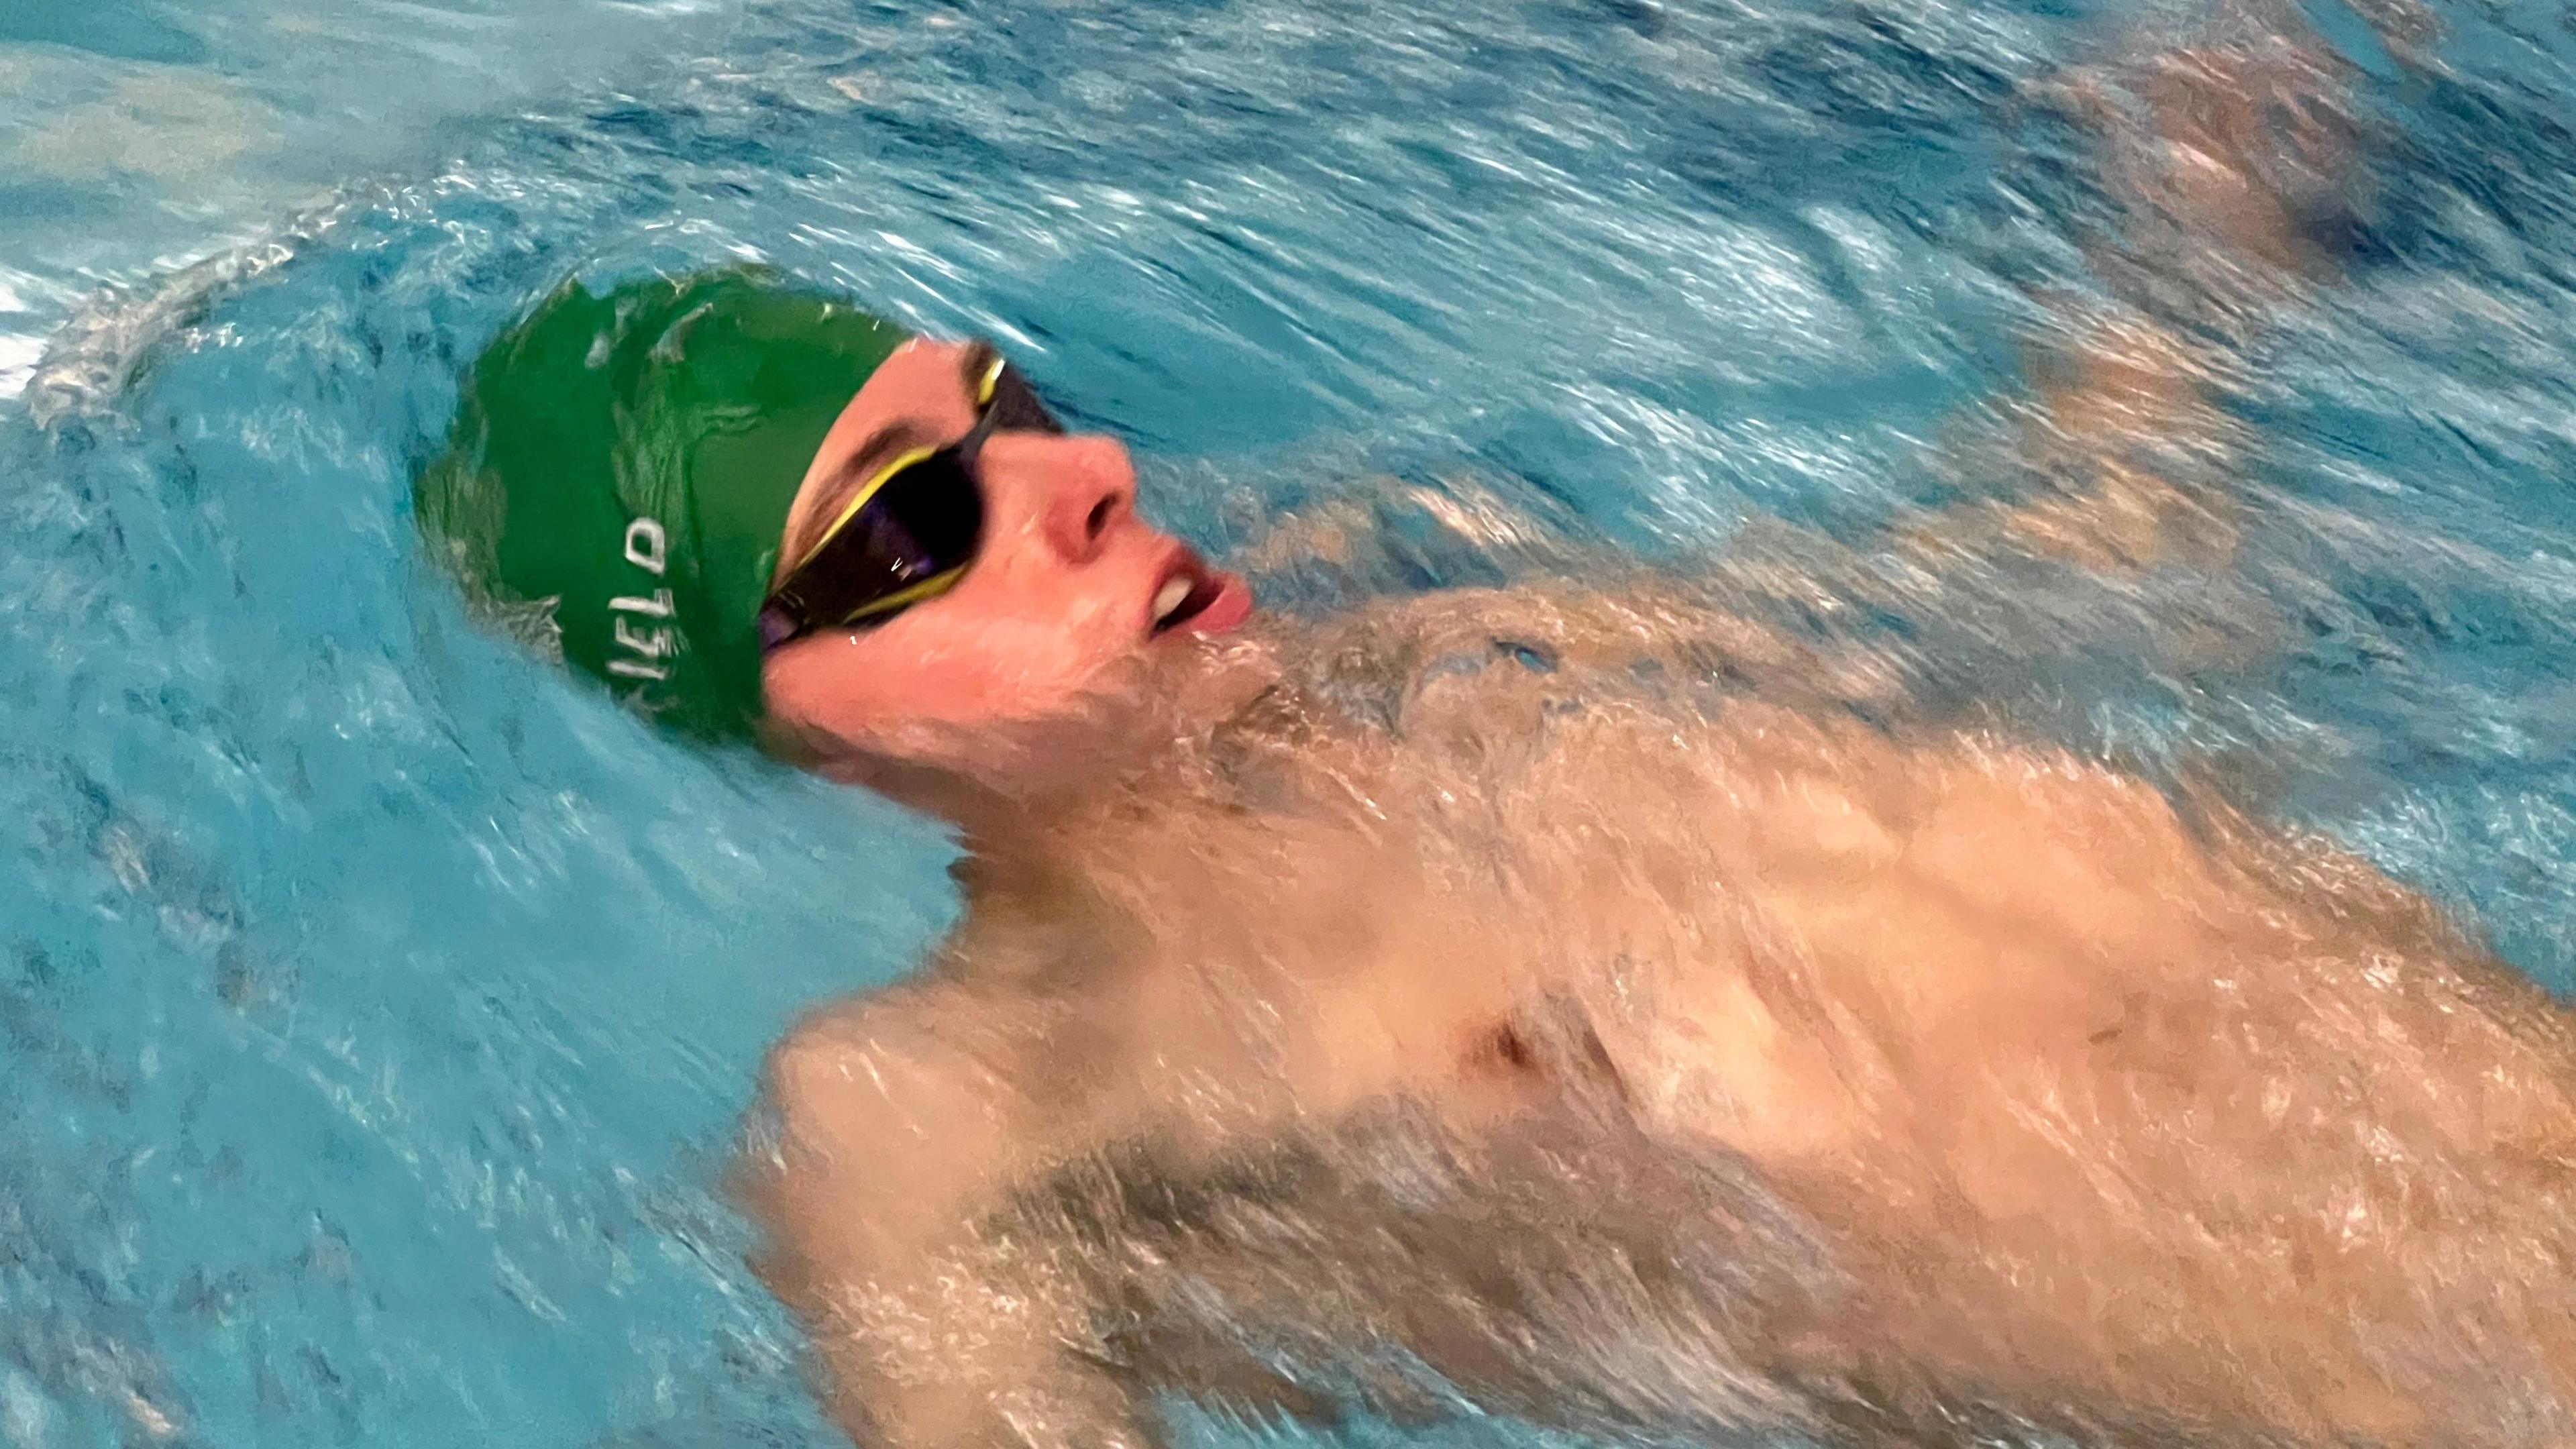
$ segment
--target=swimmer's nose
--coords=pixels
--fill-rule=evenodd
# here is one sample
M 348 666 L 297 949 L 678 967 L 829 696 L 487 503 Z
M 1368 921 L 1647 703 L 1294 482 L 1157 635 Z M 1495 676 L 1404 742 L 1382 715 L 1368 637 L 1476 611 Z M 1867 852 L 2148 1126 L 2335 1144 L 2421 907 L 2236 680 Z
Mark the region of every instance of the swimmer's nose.
M 1134 471 L 1125 449 L 1114 440 L 1095 437 L 1051 438 L 1020 439 L 1012 461 L 1044 479 L 1046 492 L 1040 525 L 1048 543 L 1067 563 L 1087 563 L 1101 555 L 1113 534 L 1132 514 L 1135 490 Z

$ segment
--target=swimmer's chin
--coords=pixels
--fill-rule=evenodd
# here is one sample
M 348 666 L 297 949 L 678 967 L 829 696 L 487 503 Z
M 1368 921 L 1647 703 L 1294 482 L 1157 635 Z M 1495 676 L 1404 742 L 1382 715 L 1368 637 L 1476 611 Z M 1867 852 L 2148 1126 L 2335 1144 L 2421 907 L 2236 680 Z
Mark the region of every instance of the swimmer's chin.
M 1064 799 L 1192 745 L 1241 711 L 1279 678 L 1283 643 L 1295 627 L 1270 615 L 1252 613 L 1247 589 L 1239 599 L 1225 598 L 1206 627 L 1173 630 L 1092 672 L 1075 686 L 1021 694 L 1006 708 L 986 709 L 969 718 L 922 716 L 880 719 L 830 730 L 773 719 L 767 745 L 778 758 L 844 783 L 856 784 L 966 825 L 955 802 L 962 794 L 1021 803 Z

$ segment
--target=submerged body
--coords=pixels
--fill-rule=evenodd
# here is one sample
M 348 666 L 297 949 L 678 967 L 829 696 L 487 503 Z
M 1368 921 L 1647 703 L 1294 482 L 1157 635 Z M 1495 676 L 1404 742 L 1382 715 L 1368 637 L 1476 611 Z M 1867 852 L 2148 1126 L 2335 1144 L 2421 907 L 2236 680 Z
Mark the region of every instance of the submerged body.
M 1699 601 L 1514 592 L 1439 596 L 1199 657 L 1137 697 L 1229 701 L 1102 731 L 1155 750 L 1065 754 L 973 864 L 969 924 L 922 979 L 807 1022 L 772 1064 L 781 1138 L 750 1182 L 776 1243 L 770 1278 L 814 1326 L 844 1421 L 868 1443 L 1095 1443 L 1135 1438 L 1155 1387 L 1250 1393 L 1319 1409 L 1347 1390 L 1397 1413 L 1437 1408 L 1436 1383 L 1534 1418 L 1653 1431 L 1764 1424 L 1947 1439 L 2011 1425 L 2322 1442 L 2564 1444 L 2576 1440 L 2576 1048 L 2562 1012 L 2373 868 L 2066 756 L 1934 728 L 1904 735 L 1864 723 L 1831 681 L 1847 673 Z

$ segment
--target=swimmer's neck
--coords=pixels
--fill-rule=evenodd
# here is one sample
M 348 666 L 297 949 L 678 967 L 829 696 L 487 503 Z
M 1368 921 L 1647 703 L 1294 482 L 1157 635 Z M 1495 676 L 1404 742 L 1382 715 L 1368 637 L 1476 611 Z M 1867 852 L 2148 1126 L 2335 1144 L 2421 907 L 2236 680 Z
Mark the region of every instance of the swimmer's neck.
M 970 858 L 1024 860 L 1069 819 L 1138 788 L 1140 781 L 1195 753 L 1211 731 L 1240 716 L 1280 680 L 1281 668 L 1275 625 L 1250 638 L 1196 655 L 1172 655 L 1111 681 L 1097 692 L 1044 715 L 969 728 L 924 729 L 900 738 L 825 741 L 782 752 L 791 761 L 837 782 L 856 786 L 950 825 Z

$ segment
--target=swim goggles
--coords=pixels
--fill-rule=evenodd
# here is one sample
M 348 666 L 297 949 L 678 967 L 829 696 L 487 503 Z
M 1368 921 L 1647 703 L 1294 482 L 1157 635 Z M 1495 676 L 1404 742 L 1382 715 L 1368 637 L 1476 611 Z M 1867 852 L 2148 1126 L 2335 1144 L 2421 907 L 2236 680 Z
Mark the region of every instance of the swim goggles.
M 995 431 L 1064 432 L 1019 374 L 988 347 L 979 347 L 968 362 L 977 414 L 973 427 L 953 444 L 905 451 L 872 474 L 768 597 L 758 618 L 764 653 L 814 631 L 880 625 L 907 607 L 947 592 L 962 578 L 980 546 L 985 506 L 976 462 L 981 448 Z

